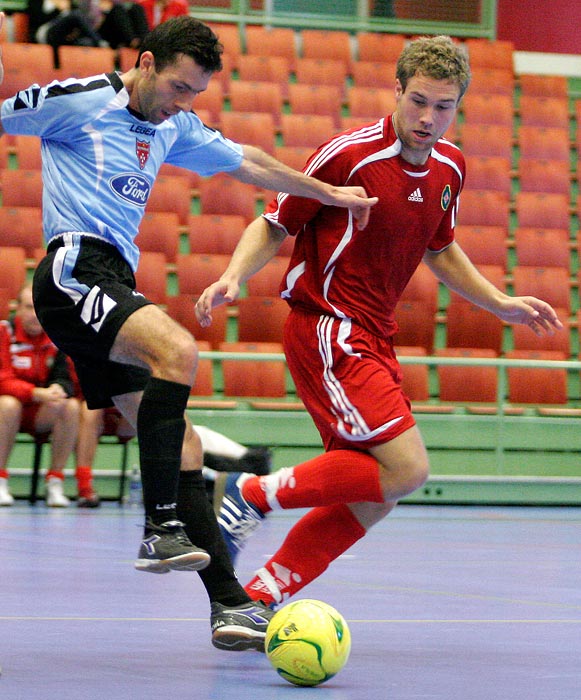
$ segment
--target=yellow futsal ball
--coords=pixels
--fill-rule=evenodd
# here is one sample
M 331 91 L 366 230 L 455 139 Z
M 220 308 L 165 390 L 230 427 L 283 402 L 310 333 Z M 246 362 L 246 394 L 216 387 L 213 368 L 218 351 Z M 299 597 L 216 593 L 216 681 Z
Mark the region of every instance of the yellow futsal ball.
M 351 646 L 351 637 L 349 627 L 341 614 L 331 606 L 318 600 L 305 599 L 289 603 L 275 614 L 269 624 L 266 635 L 265 646 L 267 657 L 280 676 L 289 682 L 301 686 L 315 686 L 328 680 L 338 673 L 348 660 Z

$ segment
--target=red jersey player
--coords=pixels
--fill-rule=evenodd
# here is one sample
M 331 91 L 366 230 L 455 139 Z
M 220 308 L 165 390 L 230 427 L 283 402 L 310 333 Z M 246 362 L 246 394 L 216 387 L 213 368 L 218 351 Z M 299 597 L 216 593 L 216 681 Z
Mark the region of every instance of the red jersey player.
M 262 217 L 248 226 L 223 277 L 204 292 L 196 307 L 201 324 L 211 323 L 211 307 L 238 296 L 240 285 L 274 256 L 286 234 L 296 236 L 294 251 L 280 291 L 292 308 L 284 332 L 284 350 L 298 392 L 321 434 L 327 452 L 307 462 L 263 477 L 230 476 L 218 519 L 232 555 L 236 555 L 249 533 L 272 508 L 312 508 L 291 530 L 282 546 L 246 587 L 252 598 L 278 604 L 301 589 L 394 508 L 398 500 L 423 484 L 428 474 L 428 457 L 408 401 L 401 389 L 401 374 L 391 340 L 397 329 L 393 310 L 404 288 L 422 259 L 448 287 L 507 321 L 527 324 L 538 334 L 562 327 L 552 307 L 533 297 L 508 297 L 484 278 L 470 262 L 454 239 L 454 228 L 465 171 L 464 158 L 457 147 L 441 138 L 452 122 L 471 75 L 464 50 L 446 36 L 414 40 L 402 52 L 396 70 L 396 111 L 378 122 L 348 131 L 321 146 L 308 161 L 304 171 L 334 185 L 362 185 L 370 196 L 380 197 L 362 231 L 346 211 L 280 193 Z

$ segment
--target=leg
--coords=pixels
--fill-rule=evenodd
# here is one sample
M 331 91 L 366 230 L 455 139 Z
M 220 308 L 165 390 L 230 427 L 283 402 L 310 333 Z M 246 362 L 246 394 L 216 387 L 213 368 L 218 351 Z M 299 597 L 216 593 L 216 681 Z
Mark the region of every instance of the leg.
M 75 474 L 77 482 L 78 498 L 77 503 L 78 507 L 93 508 L 100 506 L 100 499 L 93 489 L 92 476 L 92 469 L 100 436 L 103 431 L 104 409 L 90 410 L 84 401 L 81 406 L 78 438 L 76 448 L 76 470 Z
M 377 459 L 381 459 L 379 476 L 383 497 L 383 502 L 357 502 L 344 505 L 345 500 L 330 505 L 320 506 L 311 511 L 295 525 L 278 551 L 245 587 L 250 596 L 268 603 L 279 603 L 296 593 L 326 570 L 329 564 L 358 540 L 373 526 L 393 510 L 398 499 L 410 493 L 424 483 L 428 473 L 428 459 L 419 431 L 415 426 L 389 442 L 370 449 Z M 320 532 L 326 532 L 325 540 L 321 541 Z
M 51 432 L 51 466 L 46 475 L 46 485 L 47 491 L 46 502 L 48 507 L 65 507 L 69 506 L 69 500 L 63 493 L 64 469 L 77 441 L 80 404 L 76 398 L 68 398 L 58 402 L 44 403 L 40 405 L 36 414 L 34 426 L 37 432 Z
M 76 448 L 76 459 L 78 465 L 92 465 L 95 458 L 98 442 L 103 430 L 104 409 L 96 409 L 92 410 L 88 408 L 84 401 L 80 411 L 80 420 L 78 438 Z
M 20 424 L 22 412 L 22 405 L 19 400 L 12 396 L 6 395 L 0 396 L 0 506 L 9 506 L 13 505 L 14 499 L 10 493 L 8 487 L 8 475 L 7 466 L 9 457 L 13 447 Z
M 7 395 L 2 395 L 0 398 L 0 474 L 4 473 L 20 426 L 22 413 L 22 404 L 17 398 Z M 7 478 L 7 471 L 4 477 Z
M 184 529 L 191 542 L 209 553 L 211 557 L 209 564 L 199 573 L 211 603 L 212 616 L 213 644 L 218 648 L 229 650 L 262 649 L 267 625 L 272 612 L 253 602 L 241 586 L 234 571 L 226 546 L 222 537 L 212 507 L 207 498 L 205 483 L 201 472 L 202 460 L 202 444 L 187 415 L 185 415 L 185 433 L 182 450 L 180 475 L 177 502 L 177 516 L 184 525 Z M 115 397 L 115 403 L 131 424 L 136 422 L 141 394 L 135 393 Z
M 151 377 L 141 396 L 135 416 L 135 404 L 132 413 L 128 413 L 123 400 L 116 396 L 116 405 L 136 428 L 139 446 L 146 515 L 157 525 L 176 518 L 175 505 L 177 498 L 177 488 L 185 428 L 184 413 L 197 366 L 197 348 L 191 335 L 155 306 L 149 305 L 139 309 L 127 319 L 119 331 L 111 351 L 111 359 L 116 362 L 137 364 L 149 368 Z

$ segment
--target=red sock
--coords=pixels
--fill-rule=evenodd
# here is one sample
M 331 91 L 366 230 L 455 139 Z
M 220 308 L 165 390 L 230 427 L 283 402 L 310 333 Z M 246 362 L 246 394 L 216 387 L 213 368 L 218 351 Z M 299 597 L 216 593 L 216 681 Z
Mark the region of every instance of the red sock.
M 9 472 L 5 469 L 0 469 L 0 478 L 8 479 L 9 477 Z
M 345 504 L 315 508 L 300 519 L 296 525 L 291 529 L 282 546 L 278 551 L 245 587 L 246 592 L 254 600 L 262 600 L 265 604 L 279 603 L 289 598 L 324 572 L 333 561 L 365 535 L 366 531 Z
M 92 492 L 92 470 L 90 466 L 77 466 L 75 473 L 75 475 L 77 482 L 77 486 L 79 495 L 86 495 Z
M 242 489 L 243 496 L 264 514 L 275 508 L 286 509 L 323 506 L 341 503 L 368 502 L 383 502 L 384 499 L 379 480 L 379 463 L 368 453 L 351 450 L 334 450 L 320 455 L 295 467 L 281 469 L 267 476 L 252 478 L 245 482 Z
M 52 478 L 57 478 L 64 481 L 65 476 L 63 472 L 53 471 L 54 470 L 50 470 L 46 473 L 45 480 L 47 481 Z

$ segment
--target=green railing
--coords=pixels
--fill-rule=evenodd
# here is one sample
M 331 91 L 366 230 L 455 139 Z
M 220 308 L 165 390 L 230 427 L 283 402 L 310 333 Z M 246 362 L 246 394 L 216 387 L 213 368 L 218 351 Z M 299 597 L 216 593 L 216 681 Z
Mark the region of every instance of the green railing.
M 456 36 L 481 36 L 493 39 L 496 35 L 496 0 L 480 0 L 480 22 L 437 21 L 410 17 L 413 12 L 405 12 L 406 18 L 374 16 L 369 8 L 375 4 L 364 0 L 320 0 L 316 3 L 309 0 L 264 0 L 261 9 L 255 9 L 257 4 L 249 0 L 233 0 L 229 8 L 208 6 L 201 3 L 191 3 L 192 13 L 202 19 L 226 22 L 235 22 L 242 26 L 246 24 L 264 24 L 272 26 L 284 26 L 298 29 L 305 28 L 338 29 L 352 32 L 361 31 L 379 31 L 409 34 L 425 33 L 429 34 L 444 33 Z
M 251 0 L 232 0 L 229 6 L 223 7 L 223 3 L 209 4 L 190 2 L 191 13 L 203 20 L 240 24 L 241 29 L 247 24 L 260 24 L 290 27 L 298 29 L 305 28 L 337 29 L 351 32 L 364 31 L 377 31 L 408 34 L 424 33 L 429 34 L 445 33 L 455 36 L 468 36 L 496 38 L 496 0 L 480 0 L 480 22 L 437 21 L 426 19 L 415 19 L 406 11 L 406 18 L 373 16 L 370 6 L 374 4 L 365 0 L 319 0 L 315 2 L 308 0 L 266 0 L 262 3 L 256 3 Z M 27 4 L 26 0 L 1 0 L 0 10 L 25 12 Z

